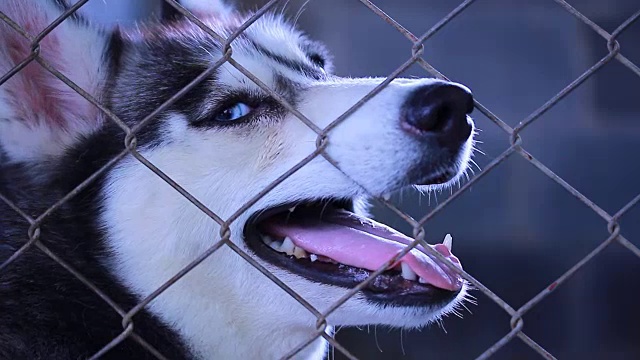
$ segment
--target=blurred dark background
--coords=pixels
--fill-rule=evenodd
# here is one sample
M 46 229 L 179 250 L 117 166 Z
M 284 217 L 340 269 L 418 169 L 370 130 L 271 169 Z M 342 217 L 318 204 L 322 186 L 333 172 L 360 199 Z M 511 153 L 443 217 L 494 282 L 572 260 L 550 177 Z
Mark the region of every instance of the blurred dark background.
M 429 242 L 439 242 L 449 231 L 454 237 L 454 250 L 467 271 L 515 308 L 522 306 L 606 239 L 609 234 L 604 220 L 521 157 L 514 155 L 479 181 L 425 225 Z M 425 59 L 452 80 L 468 85 L 481 103 L 513 127 L 607 54 L 606 41 L 552 0 L 478 0 L 425 43 Z M 523 145 L 532 155 L 609 213 L 613 214 L 640 192 L 640 77 L 616 61 L 611 62 L 522 132 Z M 524 316 L 524 332 L 559 359 L 640 359 L 640 259 L 615 242 Z M 341 329 L 336 338 L 353 354 L 362 359 L 474 359 L 510 331 L 508 314 L 480 292 L 474 291 L 478 305 L 467 305 L 473 314 L 465 313 L 463 320 L 451 315 L 444 323 L 446 331 L 435 325 L 421 331 L 398 331 L 385 328 Z M 345 76 L 387 76 L 411 56 L 411 42 L 356 0 L 310 0 L 297 24 L 317 39 L 325 42 L 335 55 L 336 73 Z M 374 0 L 378 6 L 413 33 L 421 35 L 461 2 L 456 0 Z M 639 0 L 568 0 L 578 10 L 609 32 L 640 9 Z M 104 21 L 128 22 L 145 17 L 156 8 L 156 1 L 94 0 L 87 4 Z M 475 159 L 482 168 L 509 146 L 507 135 L 476 110 L 473 115 L 481 131 L 479 148 L 487 155 L 477 154 Z M 420 218 L 449 196 L 449 191 L 429 200 L 412 191 L 391 199 L 414 218 Z M 640 20 L 619 36 L 622 54 L 640 66 Z M 636 206 L 620 220 L 622 235 L 640 247 L 640 206 Z M 537 359 L 539 355 L 516 338 L 494 355 L 493 359 Z M 411 230 L 402 219 L 380 208 L 377 218 L 410 234 Z M 426 77 L 429 73 L 415 65 L 402 76 Z M 305 1 L 290 0 L 288 10 L 294 17 Z M 250 9 L 265 1 L 234 1 Z M 345 358 L 336 351 L 335 359 Z

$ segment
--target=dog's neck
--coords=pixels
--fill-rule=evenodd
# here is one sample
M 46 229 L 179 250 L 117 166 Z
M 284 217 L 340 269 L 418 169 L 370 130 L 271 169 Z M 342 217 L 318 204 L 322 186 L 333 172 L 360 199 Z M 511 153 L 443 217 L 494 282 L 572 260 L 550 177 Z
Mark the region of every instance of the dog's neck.
M 283 290 L 271 280 L 257 281 L 264 275 L 246 261 L 238 261 L 238 255 L 227 246 L 222 246 L 144 307 L 179 333 L 197 355 L 204 359 L 221 358 L 271 359 L 280 358 L 309 341 L 316 332 L 316 318 L 291 296 L 283 296 Z M 107 244 L 114 256 L 107 265 L 118 279 L 143 300 L 216 243 L 219 238 L 219 226 L 191 203 L 149 172 L 137 170 L 138 164 L 127 167 L 126 163 L 109 176 L 104 189 L 104 203 L 101 221 L 105 230 Z M 327 348 L 327 341 L 319 337 L 293 358 L 314 360 L 323 358 Z M 231 239 L 240 239 L 242 235 L 241 227 L 232 225 Z M 241 224 L 247 219 L 241 218 L 234 223 Z M 283 280 L 287 274 L 278 274 Z M 290 315 L 283 319 L 282 312 Z
M 253 291 L 254 296 L 248 298 L 239 293 L 246 294 L 248 289 L 240 283 L 246 282 L 243 278 L 264 276 L 248 264 L 241 267 L 225 266 L 229 271 L 212 273 L 210 264 L 238 256 L 225 245 L 180 279 L 147 306 L 148 310 L 159 317 L 180 334 L 195 355 L 203 359 L 279 359 L 310 340 L 316 332 L 312 315 L 292 298 L 285 303 L 270 306 L 292 309 L 290 318 L 274 319 L 273 310 L 261 305 L 266 295 L 283 291 L 270 281 L 264 281 L 260 288 Z M 186 257 L 181 261 L 176 261 L 177 254 L 171 251 L 161 251 L 157 247 L 162 241 L 157 238 L 124 240 L 133 243 L 138 242 L 137 249 L 145 248 L 149 240 L 157 241 L 155 253 L 148 253 L 145 261 L 124 260 L 117 272 L 120 279 L 136 290 L 142 299 L 189 263 Z M 328 342 L 319 337 L 292 358 L 294 359 L 319 360 L 325 357 Z M 237 278 L 232 286 L 218 283 L 221 276 L 230 279 L 235 271 Z M 237 293 L 235 287 L 242 288 Z

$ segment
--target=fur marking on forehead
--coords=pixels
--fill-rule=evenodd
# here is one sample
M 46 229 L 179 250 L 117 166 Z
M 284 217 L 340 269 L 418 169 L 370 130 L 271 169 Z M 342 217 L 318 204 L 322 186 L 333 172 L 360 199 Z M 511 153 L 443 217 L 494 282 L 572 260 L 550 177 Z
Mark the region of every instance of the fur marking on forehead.
M 325 65 L 326 52 L 324 48 L 293 27 L 282 15 L 267 13 L 258 19 L 233 39 L 231 46 L 234 54 L 240 54 L 245 56 L 258 57 L 261 61 L 266 60 L 289 71 L 303 75 L 303 77 L 318 80 L 326 77 L 326 72 L 321 66 Z M 143 43 L 150 47 L 159 42 L 180 42 L 184 48 L 199 53 L 198 49 L 204 49 L 216 61 L 221 56 L 222 44 L 197 25 L 186 19 L 162 25 L 141 26 L 124 36 L 135 43 Z M 202 18 L 202 22 L 221 38 L 229 39 L 251 16 L 231 16 L 223 18 L 209 16 Z M 319 56 L 322 60 L 321 64 L 311 58 Z

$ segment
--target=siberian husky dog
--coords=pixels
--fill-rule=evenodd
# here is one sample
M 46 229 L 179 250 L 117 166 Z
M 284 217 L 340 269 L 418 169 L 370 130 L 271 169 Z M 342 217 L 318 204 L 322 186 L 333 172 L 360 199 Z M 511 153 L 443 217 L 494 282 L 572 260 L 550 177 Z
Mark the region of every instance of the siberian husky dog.
M 68 270 L 76 270 L 126 313 L 222 239 L 225 229 L 130 153 L 120 158 L 31 230 L 40 241 L 12 258 L 28 241 L 31 224 L 8 204 L 14 204 L 34 219 L 126 149 L 123 128 L 46 69 L 52 66 L 131 128 L 221 58 L 224 45 L 183 15 L 130 29 L 98 29 L 78 13 L 48 33 L 37 46 L 4 21 L 0 23 L 0 192 L 8 200 L 0 203 L 0 359 L 80 359 L 90 357 L 123 333 L 123 316 Z M 413 239 L 366 217 L 366 199 L 410 186 L 441 187 L 455 182 L 468 166 L 474 134 L 472 93 L 463 85 L 432 79 L 396 79 L 328 133 L 322 142 L 327 158 L 320 156 L 299 168 L 232 221 L 227 233 L 232 243 L 322 313 L 406 246 Z M 278 95 L 269 94 L 227 61 L 143 127 L 126 143 L 224 221 L 282 175 L 316 151 L 318 133 L 385 80 L 381 78 L 344 78 L 332 75 L 330 59 L 324 47 L 297 30 L 280 15 L 266 13 L 233 40 L 231 58 Z M 270 359 L 282 357 L 311 339 L 321 324 L 312 312 L 225 244 L 136 313 L 126 338 L 101 356 L 117 360 L 156 358 L 135 338 L 140 338 L 168 359 Z M 324 330 L 330 337 L 333 326 L 384 325 L 407 328 L 424 326 L 450 311 L 464 299 L 467 285 L 452 267 L 461 265 L 446 243 L 430 245 L 447 259 L 449 266 L 419 245 L 329 315 Z M 61 0 L 1 0 L 0 11 L 34 38 L 69 6 Z M 181 3 L 213 31 L 227 38 L 249 18 L 219 2 L 204 0 Z M 317 337 L 293 358 L 322 359 L 329 343 Z M 5 74 L 28 58 L 34 48 L 40 60 L 32 61 L 8 78 Z M 61 266 L 40 245 L 46 247 L 67 266 Z M 299 112 L 310 120 L 310 127 L 292 113 Z

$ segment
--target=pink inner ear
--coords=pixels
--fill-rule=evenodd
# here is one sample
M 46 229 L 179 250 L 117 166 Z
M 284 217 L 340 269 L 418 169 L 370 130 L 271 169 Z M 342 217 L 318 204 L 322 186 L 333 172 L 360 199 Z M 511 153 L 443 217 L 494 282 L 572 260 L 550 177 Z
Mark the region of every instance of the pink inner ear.
M 83 120 L 97 121 L 97 109 L 34 60 L 12 77 L 2 86 L 9 98 L 5 99 L 14 111 L 18 119 L 32 126 L 45 124 L 51 128 L 66 131 L 76 122 Z M 51 18 L 47 17 L 46 9 L 31 2 L 13 1 L 9 0 L 9 4 L 0 7 L 9 17 L 15 21 L 27 32 L 35 37 L 55 19 L 55 14 L 49 14 Z M 5 23 L 0 21 L 0 36 L 5 44 L 0 45 L 0 72 L 4 74 L 31 55 L 31 42 Z M 62 73 L 68 75 L 70 69 L 74 69 L 73 59 L 65 58 L 65 54 L 61 53 L 60 35 L 68 32 L 62 29 L 56 28 L 40 42 L 40 56 Z
M 65 121 L 56 98 L 52 95 L 57 92 L 55 82 L 60 81 L 34 61 L 24 68 L 7 83 L 7 92 L 12 95 L 13 107 L 17 112 L 18 117 L 33 125 L 43 119 L 52 127 L 65 127 Z M 20 36 L 14 36 L 7 39 L 9 57 L 14 64 L 18 64 L 30 55 L 30 46 L 28 41 Z M 52 51 L 42 51 L 46 48 L 54 50 L 56 39 L 44 38 L 41 44 L 41 52 L 51 54 Z

